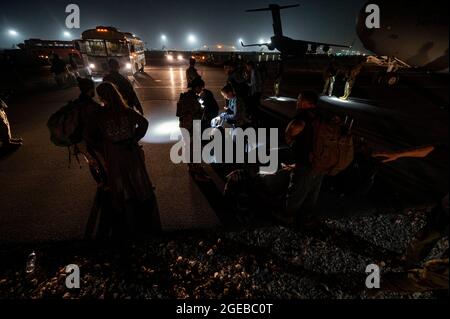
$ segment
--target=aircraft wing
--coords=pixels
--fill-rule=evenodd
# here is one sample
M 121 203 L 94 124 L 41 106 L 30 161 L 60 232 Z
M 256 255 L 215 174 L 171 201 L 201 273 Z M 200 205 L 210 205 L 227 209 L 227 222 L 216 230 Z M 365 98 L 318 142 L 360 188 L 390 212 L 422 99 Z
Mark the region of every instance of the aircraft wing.
M 266 46 L 270 45 L 270 43 L 254 44 L 245 44 L 241 41 L 242 48 L 243 47 L 251 47 L 260 46 L 258 47 Z
M 353 43 L 350 45 L 334 44 L 328 43 L 324 43 L 309 41 L 304 41 L 307 42 L 309 44 L 318 46 L 319 48 L 320 46 L 335 47 L 348 48 L 348 49 L 352 48 L 354 43 Z

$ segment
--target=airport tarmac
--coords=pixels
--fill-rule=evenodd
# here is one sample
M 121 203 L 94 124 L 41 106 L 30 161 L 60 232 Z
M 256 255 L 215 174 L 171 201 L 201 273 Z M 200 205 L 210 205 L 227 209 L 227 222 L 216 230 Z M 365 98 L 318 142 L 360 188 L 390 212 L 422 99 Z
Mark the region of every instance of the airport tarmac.
M 95 194 L 95 185 L 89 174 L 86 164 L 82 163 L 82 170 L 74 159 L 69 169 L 67 149 L 53 146 L 50 141 L 46 123 L 50 115 L 61 107 L 68 101 L 77 97 L 79 91 L 75 88 L 71 88 L 22 97 L 10 106 L 10 120 L 14 134 L 24 138 L 26 144 L 16 152 L 0 160 L 0 201 L 2 205 L 0 211 L 0 242 L 27 242 L 78 239 L 83 238 L 86 225 Z M 134 84 L 150 124 L 148 133 L 143 141 L 148 171 L 155 186 L 164 230 L 216 227 L 220 222 L 205 196 L 189 176 L 186 165 L 174 165 L 170 160 L 170 146 L 176 142 L 170 140 L 170 133 L 178 129 L 178 120 L 175 115 L 176 105 L 179 95 L 186 87 L 185 66 L 146 68 L 147 76 L 138 76 Z M 208 83 L 208 87 L 215 92 L 220 104 L 224 104 L 218 92 L 226 79 L 221 69 L 215 68 L 200 67 L 199 71 Z
M 21 149 L 0 161 L 0 201 L 2 205 L 0 213 L 0 242 L 28 242 L 79 239 L 83 237 L 95 193 L 95 186 L 85 165 L 80 169 L 75 161 L 68 169 L 68 153 L 66 149 L 53 146 L 50 141 L 46 123 L 50 115 L 78 94 L 76 87 L 21 97 L 10 105 L 10 120 L 15 134 L 24 138 L 25 144 Z M 177 132 L 178 121 L 175 115 L 176 101 L 186 86 L 184 65 L 164 66 L 145 67 L 146 74 L 136 76 L 134 84 L 150 123 L 149 130 L 143 141 L 148 170 L 155 185 L 164 230 L 169 230 L 216 227 L 221 224 L 217 209 L 212 202 L 214 195 L 220 194 L 220 189 L 199 186 L 189 177 L 186 165 L 172 165 L 169 156 L 170 147 L 175 143 L 170 136 Z M 367 136 L 372 136 L 377 144 L 396 148 L 439 143 L 445 146 L 431 159 L 421 162 L 412 159 L 411 168 L 422 184 L 437 196 L 448 191 L 448 153 L 444 155 L 448 145 L 448 110 L 439 108 L 432 103 L 426 104 L 418 91 L 408 97 L 407 105 L 411 111 L 395 108 L 401 102 L 399 94 L 391 105 L 373 103 L 374 89 L 364 82 L 362 86 L 355 90 L 355 94 L 363 94 L 364 98 L 344 103 L 336 99 L 324 97 L 320 102 L 325 106 L 351 113 L 357 120 L 357 128 L 364 129 Z M 214 92 L 220 106 L 225 104 L 219 92 L 225 81 L 225 75 L 221 68 L 198 66 L 199 72 L 207 84 L 207 88 Z M 266 110 L 270 109 L 286 121 L 294 112 L 292 100 L 279 103 L 264 103 Z M 320 73 L 316 72 L 312 86 L 298 84 L 298 90 L 321 87 Z M 411 88 L 402 88 L 402 94 L 412 92 Z M 397 122 L 393 135 L 391 118 Z M 417 116 L 421 116 L 424 120 L 417 122 Z M 403 166 L 403 161 L 394 165 Z M 404 140 L 408 142 L 396 144 Z

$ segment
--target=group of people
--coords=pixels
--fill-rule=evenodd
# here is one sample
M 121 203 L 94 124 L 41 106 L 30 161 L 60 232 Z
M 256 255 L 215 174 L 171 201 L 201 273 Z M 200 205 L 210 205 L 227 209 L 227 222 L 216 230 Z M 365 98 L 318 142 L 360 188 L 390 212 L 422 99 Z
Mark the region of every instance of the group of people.
M 109 62 L 110 72 L 96 88 L 92 80 L 84 78 L 78 78 L 78 84 L 81 94 L 75 102 L 78 106 L 80 111 L 80 123 L 82 134 L 82 141 L 77 150 L 85 156 L 93 177 L 97 183 L 96 211 L 91 212 L 99 222 L 93 221 L 90 231 L 100 238 L 137 236 L 159 231 L 160 227 L 158 208 L 152 183 L 145 165 L 145 157 L 142 147 L 137 143 L 147 134 L 148 122 L 143 115 L 143 109 L 130 82 L 124 76 L 119 73 L 120 64 L 112 58 Z M 97 92 L 100 104 L 93 100 Z
M 205 88 L 205 83 L 195 67 L 196 60 L 191 57 L 189 67 L 186 71 L 186 78 L 188 86 L 187 91 L 181 94 L 177 105 L 177 117 L 179 117 L 180 127 L 185 129 L 192 135 L 194 120 L 201 120 L 203 130 L 212 126 L 219 126 L 225 123 L 234 128 L 240 127 L 244 128 L 257 119 L 257 112 L 261 98 L 262 86 L 262 80 L 254 62 L 249 61 L 244 65 L 231 60 L 224 63 L 224 69 L 227 79 L 225 86 L 221 89 L 221 93 L 226 102 L 223 112 L 219 113 L 219 106 L 212 92 Z M 189 171 L 195 180 L 204 181 L 208 179 L 200 164 L 188 163 Z M 212 120 L 218 120 L 215 124 Z
M 76 78 L 80 76 L 79 71 L 78 65 L 80 64 L 79 58 L 76 54 L 70 53 L 68 57 L 68 63 L 62 59 L 60 57 L 57 53 L 52 54 L 51 67 L 51 71 L 54 75 L 57 86 L 61 88 L 65 87 L 75 81 Z
M 324 71 L 324 87 L 322 93 L 324 95 L 333 96 L 336 79 L 341 76 L 345 81 L 344 94 L 339 98 L 347 101 L 350 96 L 356 80 L 360 73 L 363 67 L 364 61 L 350 67 L 346 67 L 338 66 L 336 62 L 333 59 L 328 65 Z

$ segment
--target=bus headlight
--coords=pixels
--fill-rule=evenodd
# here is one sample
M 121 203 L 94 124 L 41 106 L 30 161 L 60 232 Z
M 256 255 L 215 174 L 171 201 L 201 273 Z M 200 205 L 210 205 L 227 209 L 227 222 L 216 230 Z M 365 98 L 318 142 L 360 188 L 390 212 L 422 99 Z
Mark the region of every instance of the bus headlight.
M 182 55 L 178 55 L 177 59 L 180 61 L 183 60 L 183 56 Z
M 89 68 L 91 69 L 95 69 L 95 64 L 91 63 L 90 65 L 89 63 Z
M 126 69 L 130 70 L 132 67 L 131 63 L 126 63 Z

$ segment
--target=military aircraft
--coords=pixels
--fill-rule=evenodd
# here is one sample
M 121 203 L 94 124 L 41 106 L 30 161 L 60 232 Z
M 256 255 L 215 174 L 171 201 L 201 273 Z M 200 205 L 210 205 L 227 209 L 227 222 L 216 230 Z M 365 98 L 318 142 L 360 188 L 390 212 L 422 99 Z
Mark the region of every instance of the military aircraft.
M 415 2 L 376 0 L 369 2 L 362 8 L 358 17 L 357 28 L 357 34 L 366 49 L 380 56 L 385 56 L 398 59 L 412 67 L 417 67 L 432 71 L 448 71 L 449 65 L 449 18 L 444 1 L 440 0 L 429 2 Z M 380 17 L 380 23 L 379 28 L 367 28 L 366 21 L 371 12 L 367 9 L 369 4 L 378 6 Z
M 285 9 L 299 7 L 299 5 L 290 5 L 282 6 L 275 4 L 270 4 L 267 8 L 263 8 L 247 10 L 246 12 L 250 12 L 271 11 L 272 15 L 274 35 L 269 43 L 249 44 L 240 43 L 244 47 L 266 46 L 270 50 L 279 50 L 283 58 L 291 56 L 300 57 L 304 56 L 308 52 L 315 53 L 320 46 L 326 54 L 330 49 L 332 47 L 338 47 L 349 48 L 352 46 L 309 41 L 292 39 L 283 35 L 280 10 Z

